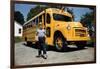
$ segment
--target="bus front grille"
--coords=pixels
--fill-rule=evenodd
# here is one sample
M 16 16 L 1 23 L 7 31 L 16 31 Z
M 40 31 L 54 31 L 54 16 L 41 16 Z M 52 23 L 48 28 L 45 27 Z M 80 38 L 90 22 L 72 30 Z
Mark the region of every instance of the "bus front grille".
M 86 35 L 86 30 L 80 29 L 75 29 L 75 36 L 85 37 Z

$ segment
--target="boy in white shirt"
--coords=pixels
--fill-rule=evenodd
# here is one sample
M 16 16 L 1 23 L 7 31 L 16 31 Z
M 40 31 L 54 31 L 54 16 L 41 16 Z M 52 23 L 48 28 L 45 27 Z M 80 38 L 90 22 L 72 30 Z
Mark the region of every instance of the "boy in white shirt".
M 41 56 L 45 59 L 47 59 L 46 50 L 45 43 L 45 39 L 46 33 L 45 29 L 43 29 L 40 25 L 40 27 L 37 31 L 38 41 L 39 39 L 39 45 L 38 56 L 36 57 L 41 57 Z M 41 52 L 43 51 L 43 56 Z

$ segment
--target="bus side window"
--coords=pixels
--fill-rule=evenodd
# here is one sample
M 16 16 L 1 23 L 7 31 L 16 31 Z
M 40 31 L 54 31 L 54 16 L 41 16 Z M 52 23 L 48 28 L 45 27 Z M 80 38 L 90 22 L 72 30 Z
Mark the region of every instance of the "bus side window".
M 39 18 L 39 23 L 42 22 L 42 15 L 40 15 Z
M 45 26 L 45 12 L 43 15 L 43 22 Z
M 46 20 L 46 21 L 49 25 L 51 20 L 50 18 L 50 14 L 47 13 Z
M 32 27 L 32 24 L 29 26 Z
M 32 25 L 35 25 L 35 18 L 32 23 Z
M 33 20 L 32 23 L 32 28 L 35 24 L 35 20 Z
M 26 30 L 28 28 L 27 24 L 26 26 Z
M 24 26 L 24 29 L 26 29 L 26 26 Z
M 37 26 L 39 21 L 38 20 L 38 16 L 36 19 L 36 24 Z
M 51 32 L 50 29 L 51 31 L 50 27 L 47 27 L 46 30 L 46 36 L 49 37 L 50 37 Z
M 28 27 L 29 29 L 29 24 L 27 25 Z

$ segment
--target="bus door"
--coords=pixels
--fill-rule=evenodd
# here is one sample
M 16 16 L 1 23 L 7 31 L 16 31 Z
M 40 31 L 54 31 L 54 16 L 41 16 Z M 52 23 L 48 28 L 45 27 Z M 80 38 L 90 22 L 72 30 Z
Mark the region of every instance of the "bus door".
M 51 37 L 51 24 L 50 26 L 51 20 L 50 15 L 51 14 L 47 13 L 45 15 L 45 24 L 46 28 L 45 26 L 46 32 L 46 41 L 50 46 L 51 41 L 52 41 L 50 37 Z

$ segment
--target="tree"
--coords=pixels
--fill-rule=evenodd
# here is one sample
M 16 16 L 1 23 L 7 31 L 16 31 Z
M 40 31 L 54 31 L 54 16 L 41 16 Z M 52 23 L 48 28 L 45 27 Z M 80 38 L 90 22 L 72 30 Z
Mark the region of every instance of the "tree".
M 27 21 L 39 13 L 48 8 L 56 8 L 65 10 L 65 6 L 59 5 L 55 6 L 57 5 L 38 5 L 34 8 L 31 8 L 27 16 L 27 20 L 25 21 Z M 67 8 L 68 11 L 71 15 L 72 13 L 72 18 L 74 19 L 73 9 L 71 9 Z
M 39 13 L 48 8 L 56 8 L 61 9 L 63 7 L 59 5 L 58 6 L 54 5 L 38 5 L 34 8 L 31 8 L 27 16 L 27 20 L 25 21 L 27 21 Z
M 92 11 L 87 13 L 82 16 L 80 21 L 83 25 L 84 26 L 88 28 L 90 36 L 92 37 L 90 38 L 94 38 L 95 34 L 94 36 L 95 30 L 95 14 L 94 16 L 95 12 L 93 8 Z
M 47 8 L 49 7 L 38 5 L 34 8 L 31 8 L 27 16 L 27 21 L 33 17 Z
M 24 17 L 22 13 L 18 11 L 15 11 L 14 14 L 14 20 L 21 24 L 22 25 L 23 25 L 25 21 L 24 22 Z
M 88 13 L 87 13 L 82 16 L 80 22 L 85 26 L 90 28 L 91 26 L 91 24 L 92 26 L 95 20 L 94 13 L 93 11 Z
M 75 16 L 73 10 L 74 9 L 71 9 L 67 8 L 67 12 L 68 12 L 72 15 L 73 21 Z

